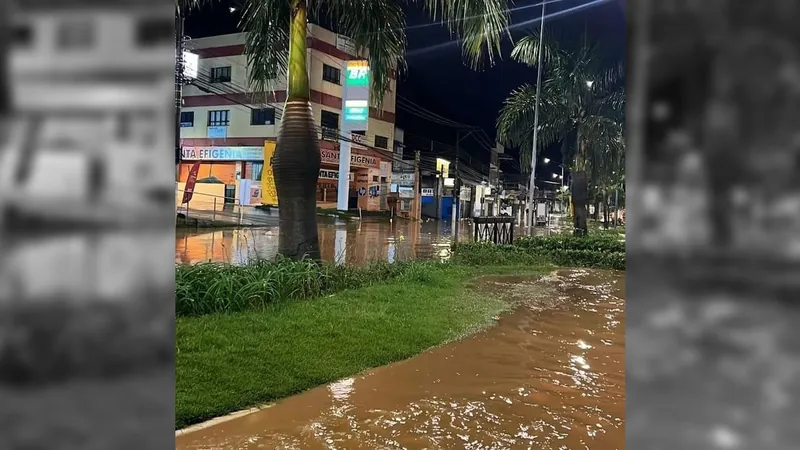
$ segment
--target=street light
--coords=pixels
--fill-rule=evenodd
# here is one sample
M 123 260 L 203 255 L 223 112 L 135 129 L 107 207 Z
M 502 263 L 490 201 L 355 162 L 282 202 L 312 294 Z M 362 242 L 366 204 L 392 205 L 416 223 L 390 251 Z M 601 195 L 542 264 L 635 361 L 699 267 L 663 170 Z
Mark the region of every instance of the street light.
M 587 87 L 591 88 L 594 82 L 594 81 L 591 80 L 587 80 L 586 83 Z
M 550 159 L 545 157 L 544 159 L 543 157 L 543 162 L 546 164 L 550 162 L 551 161 Z

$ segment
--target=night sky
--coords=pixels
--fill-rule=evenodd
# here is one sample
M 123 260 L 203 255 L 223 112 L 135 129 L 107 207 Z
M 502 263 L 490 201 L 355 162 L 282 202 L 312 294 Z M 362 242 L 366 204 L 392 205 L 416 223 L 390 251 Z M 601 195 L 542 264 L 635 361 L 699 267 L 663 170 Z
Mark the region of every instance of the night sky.
M 507 39 L 503 51 L 503 59 L 480 71 L 473 71 L 462 64 L 460 45 L 455 42 L 445 45 L 440 45 L 454 39 L 444 27 L 439 25 L 416 27 L 430 22 L 428 15 L 423 10 L 408 9 L 407 24 L 415 28 L 408 30 L 408 72 L 398 80 L 398 94 L 442 116 L 469 125 L 482 127 L 491 138 L 495 138 L 494 123 L 503 100 L 512 89 L 526 82 L 535 83 L 536 70 L 512 61 L 509 57 L 513 44 Z M 546 21 L 549 27 L 557 29 L 558 35 L 570 39 L 580 39 L 584 31 L 608 53 L 623 59 L 626 49 L 626 32 L 624 16 L 624 0 L 595 1 L 587 0 L 560 0 L 546 5 L 548 14 L 588 4 L 585 8 Z M 186 23 L 186 34 L 192 37 L 199 37 L 236 32 L 239 16 L 229 13 L 227 3 L 223 1 L 190 14 Z M 398 108 L 396 125 L 406 131 L 406 145 L 427 149 L 431 140 L 451 144 L 456 140 L 454 130 L 430 123 Z M 512 38 L 517 39 L 539 28 L 538 19 L 541 13 L 539 8 L 525 6 L 538 4 L 542 0 L 519 0 L 514 7 L 518 9 L 512 15 Z M 474 160 L 488 163 L 488 152 L 472 140 L 467 139 L 460 145 Z M 555 146 L 545 150 L 544 155 L 557 162 L 561 160 L 559 148 Z M 518 172 L 518 164 L 504 163 L 501 168 L 508 173 Z M 553 169 L 543 168 L 543 172 L 537 171 L 539 177 L 548 175 Z M 506 150 L 516 158 L 515 149 Z

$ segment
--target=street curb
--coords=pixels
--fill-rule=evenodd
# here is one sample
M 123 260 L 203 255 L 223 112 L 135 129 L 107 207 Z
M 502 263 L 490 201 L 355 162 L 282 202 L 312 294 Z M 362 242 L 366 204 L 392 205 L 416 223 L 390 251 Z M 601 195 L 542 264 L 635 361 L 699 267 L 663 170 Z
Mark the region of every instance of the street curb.
M 263 410 L 272 407 L 273 403 L 247 409 L 238 411 L 203 422 L 175 431 L 175 436 L 177 437 L 201 430 L 223 423 Z

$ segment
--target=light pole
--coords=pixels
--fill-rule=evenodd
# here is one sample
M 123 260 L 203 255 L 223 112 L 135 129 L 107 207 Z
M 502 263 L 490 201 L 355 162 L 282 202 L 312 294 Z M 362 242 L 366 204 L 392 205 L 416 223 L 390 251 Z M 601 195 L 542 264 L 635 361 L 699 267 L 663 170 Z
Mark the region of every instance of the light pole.
M 545 5 L 543 2 L 541 7 L 540 30 L 537 57 L 537 61 L 538 69 L 535 107 L 531 165 L 531 172 L 529 189 L 527 227 L 528 235 L 533 235 L 536 223 L 534 207 L 535 183 L 535 175 L 537 155 L 539 111 L 542 70 L 542 50 L 544 37 Z

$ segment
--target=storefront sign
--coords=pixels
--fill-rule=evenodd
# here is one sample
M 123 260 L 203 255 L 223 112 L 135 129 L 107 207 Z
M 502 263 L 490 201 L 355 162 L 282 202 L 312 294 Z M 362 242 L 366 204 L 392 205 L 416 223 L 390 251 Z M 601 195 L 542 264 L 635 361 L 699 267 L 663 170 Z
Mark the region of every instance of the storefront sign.
M 227 134 L 228 126 L 214 126 L 207 128 L 207 137 L 213 139 L 227 139 Z
M 398 196 L 401 198 L 414 198 L 414 189 L 411 187 L 407 187 L 399 186 L 398 189 Z
M 402 186 L 413 186 L 415 179 L 414 173 L 392 173 L 391 179 L 393 183 Z
M 336 42 L 336 48 L 342 51 L 351 55 L 356 55 L 356 47 L 354 41 L 347 37 L 341 35 L 337 35 Z
M 434 189 L 432 188 L 422 188 L 421 191 L 421 196 L 426 197 L 433 197 L 434 195 Z
M 358 154 L 351 154 L 350 163 L 352 166 L 365 168 L 363 167 L 375 168 L 379 167 L 378 160 L 377 158 L 370 156 Z M 321 163 L 329 165 L 339 165 L 339 159 L 340 155 L 338 151 L 323 149 L 321 151 Z
M 182 160 L 219 161 L 264 161 L 264 147 L 248 147 L 242 146 L 240 147 L 182 147 Z
M 332 180 L 338 180 L 338 171 L 321 169 L 319 173 L 319 179 Z
M 264 165 L 261 178 L 261 200 L 264 205 L 277 206 L 278 204 L 278 199 L 274 176 L 273 165 L 274 155 L 276 148 L 276 143 L 272 141 L 266 141 L 263 150 Z

